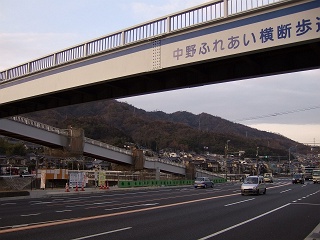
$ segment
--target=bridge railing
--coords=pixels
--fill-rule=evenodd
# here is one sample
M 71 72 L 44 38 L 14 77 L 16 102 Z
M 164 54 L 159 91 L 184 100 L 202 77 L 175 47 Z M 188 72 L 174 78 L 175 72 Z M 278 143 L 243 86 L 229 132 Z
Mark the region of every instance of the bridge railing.
M 174 162 L 167 160 L 154 157 L 145 157 L 146 162 L 147 161 L 154 162 L 158 162 L 163 163 L 174 166 L 182 167 L 184 168 L 185 166 L 186 165 Z
M 169 16 L 169 21 L 170 27 L 169 31 L 174 31 L 189 27 L 195 25 L 211 21 L 225 16 L 226 15 L 225 11 L 226 1 L 216 1 L 214 2 L 209 4 L 201 5 L 197 7 L 186 10 L 182 12 L 179 12 L 171 16 Z
M 202 169 L 196 168 L 196 170 L 198 173 L 202 173 L 204 175 L 214 176 L 216 177 L 223 178 L 226 176 L 223 174 L 221 174 L 208 171 Z
M 113 151 L 119 152 L 122 153 L 129 155 L 132 155 L 132 152 L 129 150 L 124 149 L 110 145 L 111 144 L 104 143 L 93 139 L 87 138 L 85 136 L 84 141 L 84 142 L 97 146 L 112 150 Z
M 131 150 L 128 150 L 113 146 L 109 144 L 98 141 L 93 139 L 87 138 L 85 136 L 84 140 L 86 143 L 90 143 L 90 144 L 108 149 L 118 152 L 123 153 L 128 155 L 132 155 L 132 154 Z M 185 167 L 185 165 L 162 159 L 149 157 L 145 157 L 145 160 L 148 161 L 155 162 L 159 162 L 174 166 L 183 167 Z
M 171 32 L 180 30 L 203 23 L 226 17 L 253 9 L 280 2 L 285 0 L 216 0 L 182 11 L 160 18 L 125 29 L 112 34 L 101 37 L 67 49 L 43 57 L 0 72 L 0 84 L 7 81 L 26 75 L 54 67 L 62 64 L 69 63 L 76 60 L 105 52 L 143 40 L 148 40 Z
M 10 119 L 15 121 L 18 122 L 41 129 L 45 130 L 49 132 L 53 132 L 57 134 L 68 136 L 69 134 L 69 130 L 67 129 L 61 129 L 42 123 L 36 121 L 20 116 L 14 116 L 9 118 Z

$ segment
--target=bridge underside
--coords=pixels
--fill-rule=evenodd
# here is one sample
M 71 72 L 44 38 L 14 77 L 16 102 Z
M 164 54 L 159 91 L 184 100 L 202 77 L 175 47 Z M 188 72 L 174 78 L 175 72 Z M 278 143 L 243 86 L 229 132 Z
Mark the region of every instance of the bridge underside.
M 262 52 L 249 53 L 197 64 L 189 65 L 171 69 L 165 69 L 131 77 L 107 81 L 100 84 L 87 86 L 48 95 L 6 104 L 0 105 L 0 118 L 65 106 L 106 99 L 114 99 L 145 94 L 197 86 L 219 83 L 244 79 L 292 72 L 312 69 L 316 69 L 320 67 L 320 41 L 315 42 L 311 42 L 301 45 L 295 45 Z
M 15 139 L 19 139 L 27 142 L 31 142 L 36 144 L 48 147 L 56 149 L 63 149 L 63 147 L 49 142 L 45 143 L 43 141 L 33 138 L 31 138 L 27 136 L 21 135 L 23 134 L 18 134 L 6 131 L 1 129 L 0 131 L 0 135 L 7 136 Z

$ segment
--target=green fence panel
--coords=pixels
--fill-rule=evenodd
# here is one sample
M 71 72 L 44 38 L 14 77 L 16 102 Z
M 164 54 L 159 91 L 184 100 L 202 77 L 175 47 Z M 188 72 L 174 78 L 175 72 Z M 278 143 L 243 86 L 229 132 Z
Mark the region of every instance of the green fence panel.
M 120 188 L 124 188 L 125 187 L 125 183 L 123 181 L 119 181 L 118 186 Z
M 194 184 L 194 180 L 189 180 L 183 179 L 185 180 L 153 180 L 133 181 L 119 181 L 118 185 L 120 189 L 121 188 L 141 187 L 163 186 L 175 186 L 188 185 L 192 185 Z M 212 180 L 215 183 L 222 183 L 226 182 L 226 179 L 222 178 L 217 178 Z

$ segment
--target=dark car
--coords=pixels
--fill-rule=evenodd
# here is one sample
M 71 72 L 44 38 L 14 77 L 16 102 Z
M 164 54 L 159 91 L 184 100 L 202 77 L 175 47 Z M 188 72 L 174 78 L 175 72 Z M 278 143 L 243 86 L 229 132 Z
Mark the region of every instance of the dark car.
M 208 177 L 199 177 L 195 179 L 194 186 L 196 188 L 200 187 L 201 188 L 205 188 L 209 187 L 213 188 L 214 184 Z
M 299 173 L 295 173 L 297 174 L 293 174 L 292 183 L 294 184 L 301 183 L 299 184 L 304 184 L 305 180 L 304 175 Z

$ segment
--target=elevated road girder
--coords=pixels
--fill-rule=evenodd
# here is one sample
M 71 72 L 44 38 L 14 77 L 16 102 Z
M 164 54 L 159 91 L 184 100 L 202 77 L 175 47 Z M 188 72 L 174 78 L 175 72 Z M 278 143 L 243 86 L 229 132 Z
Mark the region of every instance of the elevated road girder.
M 38 144 L 44 146 L 57 149 L 68 149 L 69 139 L 69 129 L 64 129 L 66 130 L 56 128 L 25 118 L 16 116 L 11 119 L 0 119 L 0 135 L 6 136 Z M 91 157 L 110 162 L 125 165 L 134 165 L 131 151 L 119 148 L 102 142 L 87 138 L 84 138 L 83 152 L 83 156 Z M 181 175 L 185 175 L 186 170 L 184 165 L 172 163 L 153 158 L 146 158 L 144 164 L 144 168 L 157 170 Z

